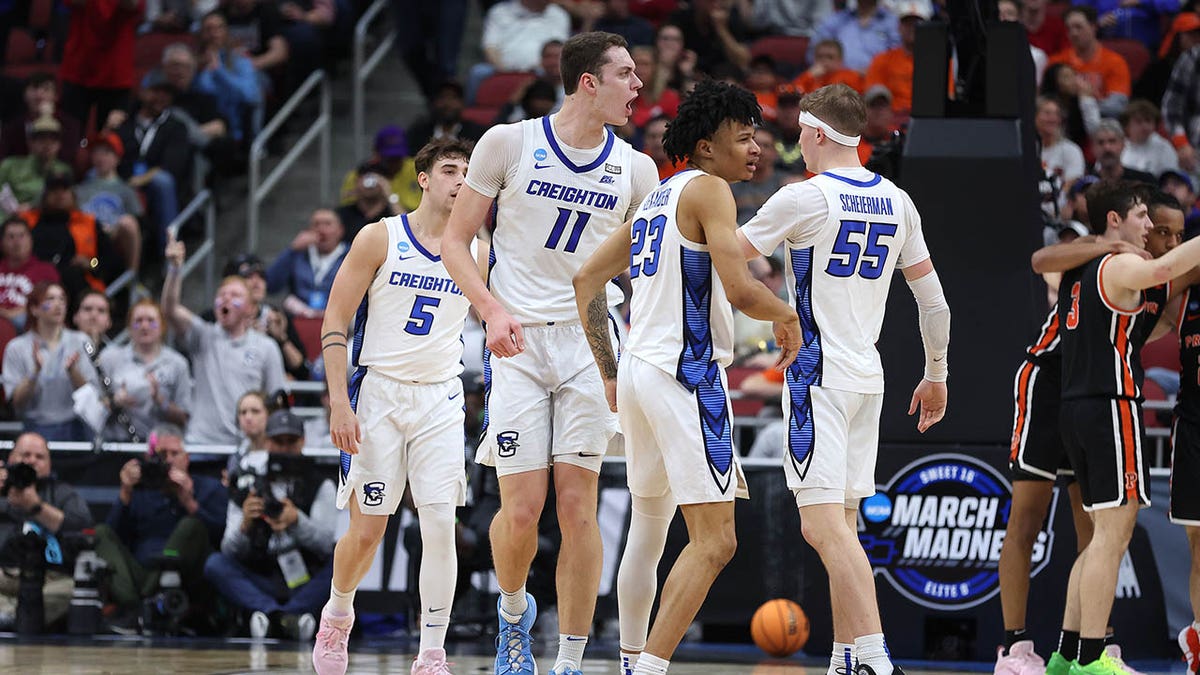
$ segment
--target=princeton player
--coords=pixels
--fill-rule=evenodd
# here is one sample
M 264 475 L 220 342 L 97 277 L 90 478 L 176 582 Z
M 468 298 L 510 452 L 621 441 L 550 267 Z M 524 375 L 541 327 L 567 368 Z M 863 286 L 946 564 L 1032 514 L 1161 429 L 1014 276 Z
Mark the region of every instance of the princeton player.
M 753 138 L 761 114 L 754 95 L 741 87 L 703 80 L 682 104 L 666 132 L 665 147 L 673 161 L 688 161 L 687 168 L 664 182 L 642 202 L 630 226 L 622 227 L 600 247 L 575 277 L 576 301 L 611 407 L 619 413 L 624 439 L 632 510 L 629 540 L 621 562 L 618 587 L 624 674 L 628 673 L 633 650 L 642 652 L 631 672 L 640 675 L 664 675 L 674 650 L 702 604 L 713 581 L 735 552 L 734 496 L 748 496 L 732 439 L 732 416 L 724 370 L 733 356 L 733 318 L 730 304 L 754 318 L 774 322 L 776 339 L 782 350 L 775 367 L 782 371 L 795 358 L 801 332 L 796 312 L 749 273 L 736 236 L 736 206 L 728 183 L 752 178 L 760 151 Z M 629 271 L 632 287 L 631 332 L 618 369 L 611 342 L 605 286 L 620 272 Z M 690 539 L 671 569 L 652 632 L 646 633 L 656 589 L 655 573 L 676 506 L 683 512 Z
M 462 331 L 470 304 L 446 273 L 439 256 L 441 240 L 455 197 L 461 190 L 471 150 L 470 144 L 449 138 L 431 141 L 414 157 L 423 199 L 413 212 L 369 224 L 358 233 L 335 279 L 324 318 L 321 337 L 331 406 L 330 423 L 332 442 L 342 453 L 337 507 L 350 509 L 350 527 L 336 545 L 330 600 L 323 610 L 312 659 L 319 675 L 342 675 L 347 669 L 347 642 L 354 619 L 353 600 L 357 586 L 369 569 L 390 517 L 408 486 L 417 510 L 422 542 L 419 588 L 422 613 L 419 652 L 410 672 L 423 675 L 449 675 L 443 649 L 456 582 L 455 509 L 464 503 L 465 484 L 462 383 Z M 356 369 L 347 383 L 347 348 Z M 345 333 L 353 318 L 353 334 Z
M 1083 505 L 1093 521 L 1093 537 L 1076 559 L 1069 579 L 1060 645 L 1045 668 L 1049 675 L 1125 674 L 1134 672 L 1121 661 L 1119 651 L 1104 646 L 1120 562 L 1129 544 L 1139 507 L 1149 505 L 1148 471 L 1142 455 L 1143 439 L 1141 398 L 1142 368 L 1139 353 L 1157 317 L 1146 308 L 1162 298 L 1152 299 L 1150 289 L 1166 284 L 1200 262 L 1200 242 L 1193 240 L 1176 247 L 1161 257 L 1150 261 L 1132 254 L 1106 254 L 1064 274 L 1059 290 L 1058 311 L 1062 357 L 1062 394 L 1060 426 L 1070 462 L 1079 483 Z M 1139 188 L 1127 182 L 1105 181 L 1090 187 L 1087 196 L 1091 229 L 1135 243 L 1145 238 L 1153 226 Z
M 562 47 L 561 69 L 566 97 L 558 114 L 491 128 L 479 141 L 471 171 L 448 224 L 443 248 L 446 267 L 481 316 L 486 327 L 485 380 L 485 426 L 477 460 L 496 467 L 502 502 L 489 530 L 500 593 L 496 674 L 536 673 L 529 632 L 536 618 L 536 604 L 524 587 L 537 546 L 537 524 L 546 499 L 551 465 L 562 541 L 557 566 L 559 649 L 551 675 L 578 674 L 594 612 L 602 564 L 601 542 L 596 517 L 598 475 L 607 445 L 618 430 L 576 312 L 572 278 L 586 259 L 633 211 L 658 182 L 654 161 L 615 136 L 605 125 L 625 125 L 641 85 L 622 37 L 599 31 L 572 36 Z M 467 245 L 496 201 L 496 222 L 487 285 L 471 258 Z M 612 285 L 609 305 L 621 301 L 619 289 Z
M 884 379 L 876 347 L 894 269 L 900 268 L 917 302 L 925 351 L 925 373 L 912 396 L 909 413 L 920 411 L 917 427 L 922 433 L 942 419 L 945 411 L 950 312 L 922 235 L 920 216 L 908 195 L 890 181 L 862 167 L 857 151 L 867 112 L 858 93 L 840 84 L 823 87 L 802 99 L 800 146 L 807 166 L 819 175 L 779 190 L 739 232 L 746 256 L 769 255 L 782 243 L 786 245 L 788 289 L 803 330 L 803 347 L 785 374 L 784 415 L 790 421 L 784 461 L 788 484 L 794 492 L 805 538 L 818 553 L 829 576 L 835 643 L 828 672 L 886 675 L 903 672 L 891 663 L 882 632 L 872 571 L 857 534 L 857 512 L 861 499 L 875 494 L 875 468 Z

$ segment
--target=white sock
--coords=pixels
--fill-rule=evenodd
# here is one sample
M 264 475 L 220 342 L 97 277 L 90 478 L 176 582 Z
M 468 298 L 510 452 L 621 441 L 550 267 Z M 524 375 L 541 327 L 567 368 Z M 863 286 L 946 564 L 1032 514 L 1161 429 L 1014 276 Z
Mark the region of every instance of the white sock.
M 893 667 L 882 633 L 876 633 L 856 638 L 854 644 L 854 653 L 857 658 L 858 663 L 864 663 L 870 666 L 876 675 L 891 675 Z
M 419 650 L 443 648 L 449 623 L 457 577 L 457 562 L 455 544 L 455 508 L 447 503 L 420 506 L 418 513 L 422 544 L 422 555 L 419 574 L 419 594 L 422 606 Z
M 631 675 L 638 660 L 640 655 L 640 649 L 636 652 L 628 651 L 625 645 L 621 645 L 620 658 L 620 664 L 619 675 Z
M 633 671 L 634 675 L 664 675 L 668 672 L 669 660 L 660 658 L 648 653 L 642 653 Z
M 561 673 L 569 669 L 580 670 L 583 654 L 589 637 L 560 633 L 558 653 L 553 670 L 557 673 Z
M 854 668 L 853 655 L 854 644 L 834 642 L 831 653 L 830 665 L 827 671 L 827 675 L 852 675 Z
M 668 497 L 644 498 L 633 495 L 632 510 L 627 539 L 618 570 L 617 590 L 621 648 L 639 651 L 644 648 L 648 634 L 651 611 L 657 590 L 656 571 L 665 546 L 668 530 L 676 509 L 674 501 Z
M 526 587 L 523 583 L 519 588 L 511 592 L 506 591 L 500 587 L 501 601 L 500 610 L 506 620 L 513 623 L 517 623 L 528 608 L 528 603 L 526 597 Z
M 332 614 L 340 616 L 345 616 L 350 614 L 353 610 L 353 604 L 357 588 L 344 592 L 340 591 L 331 583 L 331 593 L 327 606 Z

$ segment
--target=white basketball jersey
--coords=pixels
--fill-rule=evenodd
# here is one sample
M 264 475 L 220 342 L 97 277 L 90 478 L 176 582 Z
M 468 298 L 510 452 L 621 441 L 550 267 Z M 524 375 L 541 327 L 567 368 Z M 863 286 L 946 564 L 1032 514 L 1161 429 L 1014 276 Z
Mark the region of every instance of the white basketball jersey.
M 633 219 L 630 272 L 632 291 L 629 341 L 624 350 L 674 376 L 689 390 L 695 390 L 699 383 L 730 363 L 733 355 L 733 321 L 732 310 L 706 245 L 686 240 L 677 227 L 677 204 L 685 186 L 704 172 L 692 169 L 675 174 L 644 199 Z
M 876 348 L 894 270 L 928 257 L 916 212 L 908 196 L 890 181 L 876 174 L 864 181 L 832 173 L 823 173 L 808 180 L 804 185 L 818 187 L 829 209 L 826 221 L 813 233 L 787 238 L 786 275 L 790 300 L 797 309 L 804 335 L 804 344 L 796 363 L 810 384 L 866 394 L 884 393 L 883 367 Z
M 529 324 L 578 320 L 572 279 L 589 255 L 624 222 L 630 207 L 633 148 L 606 129 L 604 146 L 594 158 L 582 165 L 572 161 L 554 135 L 549 116 L 521 122 L 524 140 L 516 176 L 500 191 L 490 257 L 489 289 L 518 322 Z M 610 305 L 619 304 L 623 298 L 618 287 L 609 285 Z
M 388 233 L 387 255 L 372 281 L 355 318 L 352 352 L 353 364 L 404 382 L 433 383 L 449 380 L 462 372 L 462 332 L 470 304 L 446 271 L 440 257 L 429 253 L 412 234 L 406 214 L 383 219 Z

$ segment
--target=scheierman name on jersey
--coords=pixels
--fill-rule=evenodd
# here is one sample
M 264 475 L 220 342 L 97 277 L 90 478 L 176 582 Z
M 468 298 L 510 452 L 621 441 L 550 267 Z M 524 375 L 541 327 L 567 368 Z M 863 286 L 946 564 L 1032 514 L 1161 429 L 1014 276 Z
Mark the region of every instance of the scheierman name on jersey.
M 873 215 L 895 215 L 891 198 L 865 195 L 839 194 L 842 207 L 845 211 Z
M 602 192 L 582 189 L 541 180 L 530 180 L 525 192 L 529 195 L 605 210 L 616 210 L 618 202 L 618 195 Z
M 389 285 L 428 291 L 448 293 L 454 295 L 463 295 L 458 286 L 449 278 L 393 271 L 388 280 Z

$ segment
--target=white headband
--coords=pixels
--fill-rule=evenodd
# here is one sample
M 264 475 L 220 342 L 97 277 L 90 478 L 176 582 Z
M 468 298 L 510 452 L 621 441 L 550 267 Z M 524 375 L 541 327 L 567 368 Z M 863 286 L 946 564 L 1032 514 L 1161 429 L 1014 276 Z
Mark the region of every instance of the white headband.
M 829 124 L 807 111 L 802 111 L 799 116 L 799 122 L 803 124 L 821 129 L 829 139 L 839 144 L 850 147 L 857 147 L 860 142 L 860 136 L 848 136 L 832 128 Z

